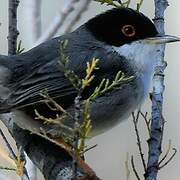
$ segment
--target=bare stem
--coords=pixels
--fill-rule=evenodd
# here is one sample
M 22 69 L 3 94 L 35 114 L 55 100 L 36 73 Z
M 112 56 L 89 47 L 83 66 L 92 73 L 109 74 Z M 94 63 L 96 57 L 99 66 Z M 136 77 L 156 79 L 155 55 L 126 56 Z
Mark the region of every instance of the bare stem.
M 64 34 L 70 32 L 75 24 L 78 22 L 82 15 L 88 8 L 90 4 L 92 1 L 93 0 L 83 0 L 79 6 L 75 13 L 71 18 L 69 21 L 71 22 L 69 23 L 62 29 L 65 29 L 61 32 Z
M 17 38 L 19 34 L 18 30 L 17 29 L 17 9 L 19 4 L 19 0 L 9 0 L 9 26 L 8 43 L 8 54 L 11 55 L 16 54 L 17 42 Z
M 45 41 L 54 36 L 59 29 L 64 23 L 68 16 L 74 9 L 74 4 L 75 4 L 80 1 L 78 0 L 69 0 L 60 11 L 54 18 L 52 22 L 49 26 L 49 27 L 41 36 L 37 41 L 34 46 L 35 46 Z
M 145 114 L 140 111 L 141 116 L 142 116 L 145 121 L 145 122 L 148 132 L 150 138 L 151 132 L 150 125 L 151 121 L 152 120 L 148 119 L 147 115 L 148 115 L 147 111 Z
M 75 110 L 74 121 L 75 119 L 74 126 L 74 137 L 73 144 L 74 152 L 77 152 L 79 141 L 80 137 L 79 134 L 80 122 L 79 124 L 80 117 L 81 105 L 80 101 L 81 97 L 81 92 L 80 92 L 75 99 Z M 73 179 L 75 179 L 76 180 L 78 176 L 77 173 L 77 161 L 76 156 L 78 156 L 78 154 L 76 154 L 76 155 L 73 159 Z
M 152 106 L 152 113 L 151 132 L 151 136 L 149 140 L 148 141 L 149 148 L 148 159 L 147 170 L 145 175 L 145 179 L 148 180 L 156 180 L 158 171 L 158 164 L 160 155 L 162 151 L 161 149 L 164 121 L 162 117 L 163 102 L 164 82 L 164 72 L 165 66 L 164 57 L 165 45 L 161 45 L 161 46 L 158 51 L 159 55 L 157 59 L 158 64 L 156 68 L 154 77 L 153 82 Z M 156 27 L 160 34 L 164 34 L 164 12 L 168 5 L 168 4 L 167 0 L 154 0 L 155 4 L 155 15 L 154 22 Z
M 29 38 L 32 44 L 33 43 L 34 43 L 40 38 L 41 34 L 42 27 L 41 14 L 42 0 L 27 0 L 29 1 L 24 1 L 23 10 L 24 16 L 26 16 L 26 21 L 25 25 L 26 25 L 28 30 L 30 34 L 28 35 L 30 36 Z
M 8 30 L 9 28 L 8 37 L 8 54 L 11 55 L 15 55 L 17 52 L 17 40 L 19 33 L 18 29 L 17 28 L 17 11 L 19 3 L 19 0 L 9 0 L 9 23 Z M 8 141 L 7 141 L 4 139 L 10 151 L 13 156 L 13 158 L 17 159 L 17 157 L 13 151 L 10 145 L 10 143 L 8 146 Z M 27 171 L 24 167 L 23 171 L 24 169 L 23 173 L 24 173 L 22 176 L 24 180 L 27 179 L 29 179 L 27 172 Z M 21 157 L 23 157 L 23 153 L 21 150 Z M 1 133 L 3 136 L 2 132 L 1 130 Z
M 178 151 L 174 148 L 173 147 L 174 152 L 168 160 L 162 165 L 158 167 L 159 169 L 159 170 L 163 168 L 168 164 L 169 164 L 169 162 L 173 159 L 177 152 Z
M 133 156 L 131 156 L 131 163 L 133 171 L 137 179 L 138 180 L 140 180 L 140 178 L 137 172 L 134 162 Z
M 139 110 L 137 115 L 136 117 L 134 113 L 132 113 L 133 121 L 135 129 L 137 141 L 137 143 L 139 150 L 140 155 L 144 170 L 144 174 L 146 171 L 146 163 L 144 158 L 144 154 L 142 150 L 141 140 L 140 137 L 137 125 L 140 112 Z
M 126 172 L 126 180 L 129 180 L 130 176 L 129 163 L 128 164 L 129 160 L 129 154 L 127 152 L 125 164 Z
M 2 137 L 4 141 L 5 142 L 8 149 L 10 153 L 10 157 L 15 160 L 17 158 L 11 146 L 6 137 L 1 129 L 0 130 L 0 134 Z

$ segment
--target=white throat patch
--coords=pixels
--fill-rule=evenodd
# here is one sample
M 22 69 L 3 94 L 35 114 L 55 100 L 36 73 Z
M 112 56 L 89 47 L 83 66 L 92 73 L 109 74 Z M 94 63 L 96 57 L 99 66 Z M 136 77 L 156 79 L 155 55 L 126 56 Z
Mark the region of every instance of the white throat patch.
M 129 44 L 126 44 L 120 47 L 116 47 L 114 46 L 112 47 L 113 51 L 115 51 L 121 56 L 123 56 L 133 64 L 137 67 L 137 70 L 142 80 L 144 88 L 144 95 L 145 97 L 148 95 L 149 89 L 156 64 L 158 55 L 158 50 L 160 45 L 155 44 L 151 44 L 146 42 L 142 40 L 138 40 L 140 41 L 136 41 Z
M 157 58 L 158 53 L 157 53 L 159 45 L 155 44 L 146 43 L 142 40 L 140 40 L 132 43 L 123 45 L 124 46 L 116 47 L 114 46 L 112 47 L 114 51 L 116 51 L 119 55 L 123 56 L 127 59 L 132 61 L 134 62 L 131 62 L 136 64 L 140 71 L 145 72 L 153 72 L 154 68 L 156 64 Z

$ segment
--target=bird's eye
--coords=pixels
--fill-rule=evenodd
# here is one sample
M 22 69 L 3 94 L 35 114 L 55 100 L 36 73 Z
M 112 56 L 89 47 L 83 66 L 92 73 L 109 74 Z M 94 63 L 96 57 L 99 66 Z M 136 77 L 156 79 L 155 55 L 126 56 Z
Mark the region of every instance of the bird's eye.
M 128 37 L 133 37 L 136 33 L 134 26 L 130 25 L 124 25 L 121 30 L 124 35 Z

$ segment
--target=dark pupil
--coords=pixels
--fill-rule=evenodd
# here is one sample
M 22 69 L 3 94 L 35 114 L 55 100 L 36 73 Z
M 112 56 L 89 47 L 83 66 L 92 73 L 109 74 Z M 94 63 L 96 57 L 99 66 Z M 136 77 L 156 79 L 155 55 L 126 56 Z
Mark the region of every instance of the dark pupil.
M 133 33 L 133 29 L 129 27 L 126 27 L 125 29 L 125 33 L 128 34 L 132 34 Z

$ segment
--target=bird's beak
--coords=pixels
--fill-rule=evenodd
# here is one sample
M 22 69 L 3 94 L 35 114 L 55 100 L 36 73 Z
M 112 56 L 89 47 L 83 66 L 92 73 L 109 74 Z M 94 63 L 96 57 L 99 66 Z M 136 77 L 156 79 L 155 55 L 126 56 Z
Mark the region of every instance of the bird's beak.
M 147 38 L 145 40 L 146 42 L 152 44 L 162 44 L 174 42 L 180 41 L 180 38 L 175 36 L 167 35 L 161 35 L 163 36 L 159 35 L 155 37 Z

